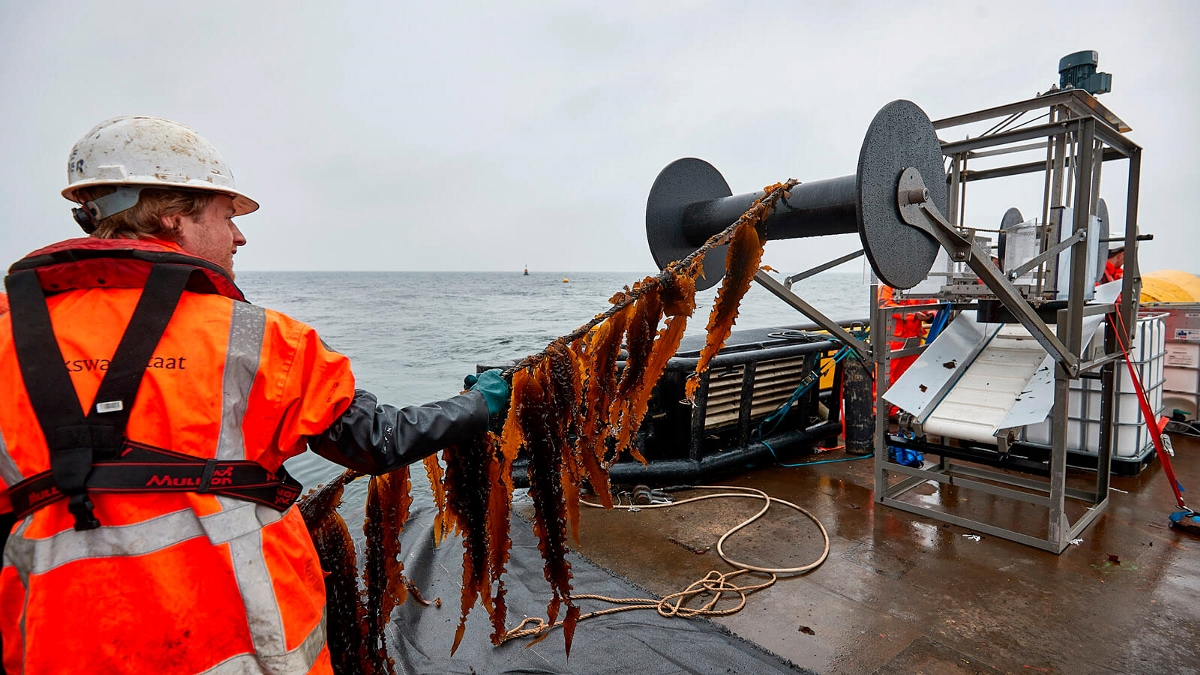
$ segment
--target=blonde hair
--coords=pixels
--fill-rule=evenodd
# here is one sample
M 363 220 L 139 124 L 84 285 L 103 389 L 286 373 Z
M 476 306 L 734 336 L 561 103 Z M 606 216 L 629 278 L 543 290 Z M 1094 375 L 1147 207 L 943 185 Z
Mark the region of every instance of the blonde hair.
M 215 197 L 215 193 L 198 191 L 170 190 L 147 188 L 141 191 L 136 205 L 101 220 L 91 236 L 102 239 L 130 238 L 138 239 L 151 237 L 175 241 L 179 234 L 164 227 L 162 220 L 166 216 L 181 215 L 193 218 L 199 216 Z M 115 188 L 107 186 L 80 190 L 79 197 L 86 201 L 93 200 L 113 192 Z

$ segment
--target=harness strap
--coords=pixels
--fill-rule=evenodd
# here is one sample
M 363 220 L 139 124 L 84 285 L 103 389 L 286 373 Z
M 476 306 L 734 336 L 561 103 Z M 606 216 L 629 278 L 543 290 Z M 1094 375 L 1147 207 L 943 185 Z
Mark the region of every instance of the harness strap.
M 54 488 L 69 499 L 68 510 L 75 516 L 75 530 L 93 529 L 100 526 L 87 493 L 89 476 L 95 459 L 112 459 L 121 451 L 128 418 L 149 360 L 174 312 L 188 279 L 197 269 L 189 266 L 161 263 L 153 265 L 142 294 L 97 393 L 94 411 L 85 414 L 81 407 L 54 332 L 45 296 L 34 269 L 9 274 L 5 281 L 9 293 L 15 352 L 30 401 L 48 444 Z
M 89 414 L 89 421 L 116 429 L 118 438 L 123 436 L 133 404 L 148 364 L 176 308 L 190 276 L 199 270 L 180 265 L 156 264 L 152 269 L 143 292 L 97 392 L 93 412 Z M 119 442 L 111 450 L 108 457 L 115 457 L 119 449 Z
M 213 493 L 253 502 L 284 512 L 300 495 L 302 487 L 282 466 L 274 473 L 255 462 L 243 460 L 206 460 L 147 445 L 126 441 L 119 458 L 95 461 L 86 482 L 88 492 L 109 493 L 183 492 Z M 68 497 L 55 483 L 52 471 L 46 471 L 30 477 L 11 487 L 9 493 L 15 515 L 18 520 L 43 507 Z

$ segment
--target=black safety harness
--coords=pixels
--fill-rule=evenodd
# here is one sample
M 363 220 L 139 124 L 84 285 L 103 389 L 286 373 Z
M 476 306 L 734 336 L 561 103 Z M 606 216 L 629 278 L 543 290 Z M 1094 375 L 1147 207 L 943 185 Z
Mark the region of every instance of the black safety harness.
M 204 270 L 192 263 L 153 262 L 140 299 L 100 385 L 93 408 L 84 413 L 53 330 L 44 290 L 35 269 L 14 270 L 5 280 L 9 296 L 14 347 L 28 396 L 49 448 L 50 470 L 34 475 L 8 488 L 14 514 L 18 519 L 62 499 L 68 499 L 67 509 L 74 516 L 76 531 L 100 527 L 89 493 L 195 492 L 222 495 L 261 504 L 283 512 L 299 497 L 301 486 L 281 467 L 273 473 L 254 461 L 206 460 L 126 439 L 126 426 L 144 373 L 186 287 L 192 288 Z

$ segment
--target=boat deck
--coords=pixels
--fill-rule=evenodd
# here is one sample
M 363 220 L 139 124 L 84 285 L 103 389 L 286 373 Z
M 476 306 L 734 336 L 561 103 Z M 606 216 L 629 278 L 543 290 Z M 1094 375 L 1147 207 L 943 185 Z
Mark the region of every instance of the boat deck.
M 1176 505 L 1157 461 L 1137 476 L 1113 476 L 1109 506 L 1082 535 L 1083 541 L 1057 555 L 986 535 L 976 540 L 967 529 L 877 505 L 872 500 L 872 460 L 802 467 L 758 469 L 726 480 L 725 484 L 755 487 L 810 510 L 828 529 L 831 545 L 827 562 L 807 575 L 789 578 L 751 596 L 743 611 L 714 621 L 795 664 L 824 673 L 1200 673 L 1200 537 L 1169 529 L 1166 518 Z M 731 571 L 714 550 L 719 535 L 759 510 L 761 501 L 710 500 L 673 508 L 633 512 L 584 509 L 579 553 L 659 596 L 679 591 L 711 570 Z M 726 543 L 726 553 L 751 564 L 778 567 L 801 566 L 819 556 L 823 544 L 816 527 L 801 514 L 779 507 Z M 928 485 L 917 489 L 925 498 L 954 504 L 1013 530 L 1022 527 L 1009 502 L 982 493 Z M 1175 467 L 1180 480 L 1200 496 L 1200 442 L 1175 436 Z

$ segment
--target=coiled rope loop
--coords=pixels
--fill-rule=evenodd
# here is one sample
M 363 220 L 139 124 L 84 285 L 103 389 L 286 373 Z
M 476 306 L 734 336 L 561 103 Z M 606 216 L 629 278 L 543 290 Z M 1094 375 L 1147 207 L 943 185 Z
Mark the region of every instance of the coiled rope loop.
M 691 489 L 720 491 L 674 502 L 643 505 L 618 505 L 613 508 L 634 511 L 645 509 L 668 508 L 710 499 L 727 498 L 746 498 L 763 500 L 763 506 L 758 512 L 724 533 L 718 540 L 716 546 L 718 555 L 737 570 L 724 573 L 714 570 L 682 590 L 659 599 L 645 598 L 615 598 L 593 594 L 572 594 L 572 600 L 591 599 L 619 606 L 582 614 L 577 621 L 599 616 L 637 609 L 656 610 L 661 616 L 688 618 L 703 616 L 711 617 L 732 615 L 745 607 L 748 595 L 774 585 L 780 575 L 799 575 L 810 571 L 821 565 L 828 557 L 830 542 L 826 528 L 812 513 L 791 502 L 773 497 L 762 491 L 753 488 L 736 486 L 695 486 Z M 768 512 L 772 504 L 781 504 L 802 513 L 817 525 L 823 538 L 823 551 L 815 561 L 802 566 L 781 568 L 772 568 L 753 565 L 733 559 L 723 549 L 729 537 L 761 518 Z M 563 625 L 561 621 L 551 624 L 541 617 L 527 617 L 503 636 L 500 643 L 524 637 L 540 636 L 529 645 L 539 642 L 552 628 Z M 735 585 L 729 580 L 748 572 L 757 572 L 770 575 L 769 579 L 759 584 Z M 717 603 L 728 595 L 737 595 L 738 605 L 723 609 L 715 609 Z M 705 594 L 712 595 L 701 607 L 689 607 L 685 604 L 693 598 Z M 605 507 L 580 499 L 581 504 L 595 508 Z

